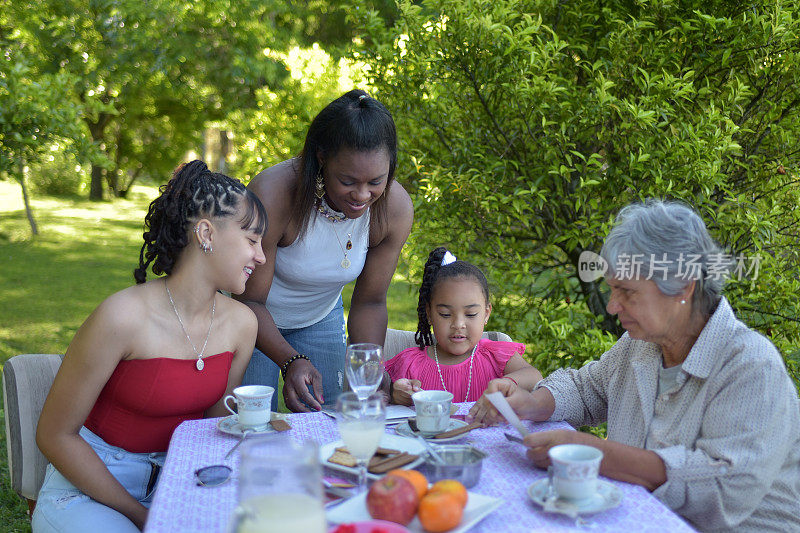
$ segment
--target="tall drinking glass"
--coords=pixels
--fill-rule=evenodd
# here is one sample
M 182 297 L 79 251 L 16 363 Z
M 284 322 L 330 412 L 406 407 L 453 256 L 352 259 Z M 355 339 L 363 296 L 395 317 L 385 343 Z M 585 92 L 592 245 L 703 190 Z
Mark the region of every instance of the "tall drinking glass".
M 359 492 L 366 489 L 366 481 L 367 463 L 375 453 L 385 429 L 385 408 L 380 394 L 374 393 L 362 400 L 352 392 L 342 393 L 338 398 L 336 413 L 338 430 L 347 449 L 357 462 L 359 477 Z
M 377 391 L 383 377 L 382 346 L 375 344 L 369 343 L 349 344 L 346 350 L 345 366 L 349 384 L 353 392 L 362 400 L 366 399 L 369 395 Z
M 317 445 L 312 441 L 299 443 L 287 435 L 278 434 L 248 439 L 242 446 L 239 477 L 237 519 L 237 527 L 233 530 L 239 533 L 274 532 L 323 533 L 327 530 L 322 491 L 322 478 Z

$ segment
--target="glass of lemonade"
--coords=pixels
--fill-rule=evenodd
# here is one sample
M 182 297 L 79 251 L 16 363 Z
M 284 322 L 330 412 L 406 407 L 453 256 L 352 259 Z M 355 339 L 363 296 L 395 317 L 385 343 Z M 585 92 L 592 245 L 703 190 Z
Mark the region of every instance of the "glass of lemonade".
M 336 416 L 338 430 L 345 446 L 357 462 L 359 475 L 359 492 L 366 489 L 366 481 L 367 463 L 375 453 L 385 429 L 385 408 L 380 394 L 372 393 L 362 400 L 353 392 L 348 392 L 340 395 L 337 400 Z
M 382 346 L 375 344 L 369 343 L 349 344 L 346 350 L 345 367 L 349 385 L 359 398 L 363 400 L 376 391 L 382 381 L 383 375 Z
M 323 500 L 321 466 L 319 462 L 317 445 L 312 441 L 299 443 L 287 435 L 276 434 L 248 439 L 242 446 L 239 476 L 238 503 L 236 514 L 237 526 L 234 530 L 238 533 L 262 533 L 271 532 L 324 533 L 327 528 Z

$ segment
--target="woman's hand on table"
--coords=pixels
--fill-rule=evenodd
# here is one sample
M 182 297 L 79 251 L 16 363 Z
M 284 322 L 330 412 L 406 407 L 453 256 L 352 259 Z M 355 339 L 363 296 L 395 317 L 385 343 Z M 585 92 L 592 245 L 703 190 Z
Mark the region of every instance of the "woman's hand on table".
M 550 464 L 550 459 L 548 453 L 553 446 L 564 444 L 582 444 L 595 447 L 600 448 L 600 439 L 590 434 L 572 430 L 553 430 L 531 433 L 525 436 L 523 440 L 524 445 L 528 447 L 527 455 L 537 467 L 546 469 Z
M 400 378 L 394 382 L 392 389 L 392 397 L 391 401 L 395 404 L 409 406 L 413 405 L 412 394 L 421 390 L 421 381 L 414 379 Z
M 323 395 L 322 378 L 319 372 L 310 361 L 303 359 L 298 359 L 289 365 L 284 381 L 283 393 L 286 405 L 292 412 L 302 412 L 319 411 L 324 400 Z M 308 391 L 308 385 L 312 385 L 313 395 Z

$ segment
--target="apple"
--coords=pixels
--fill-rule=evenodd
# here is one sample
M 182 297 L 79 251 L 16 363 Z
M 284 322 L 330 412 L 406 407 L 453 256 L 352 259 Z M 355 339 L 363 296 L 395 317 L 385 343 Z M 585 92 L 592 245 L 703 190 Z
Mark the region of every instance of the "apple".
M 419 502 L 419 498 L 416 490 L 412 483 L 406 479 L 396 476 L 389 475 L 374 482 L 368 492 L 366 500 L 368 512 L 372 518 L 394 522 L 404 526 L 411 522 L 416 513 Z

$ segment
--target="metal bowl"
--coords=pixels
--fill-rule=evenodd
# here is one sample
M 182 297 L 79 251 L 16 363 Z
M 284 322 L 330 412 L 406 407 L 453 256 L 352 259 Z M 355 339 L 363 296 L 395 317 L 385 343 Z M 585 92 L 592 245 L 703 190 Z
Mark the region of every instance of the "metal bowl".
M 451 445 L 434 445 L 435 449 L 443 459 L 444 463 L 439 463 L 429 456 L 427 460 L 427 467 L 429 471 L 429 481 L 435 482 L 444 479 L 456 479 L 469 489 L 478 483 L 480 476 L 483 460 L 487 455 L 482 451 L 468 444 L 453 444 Z

